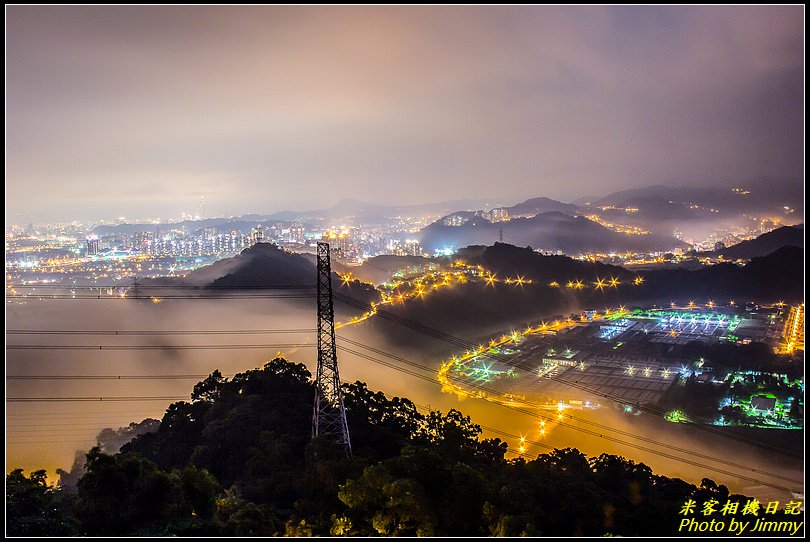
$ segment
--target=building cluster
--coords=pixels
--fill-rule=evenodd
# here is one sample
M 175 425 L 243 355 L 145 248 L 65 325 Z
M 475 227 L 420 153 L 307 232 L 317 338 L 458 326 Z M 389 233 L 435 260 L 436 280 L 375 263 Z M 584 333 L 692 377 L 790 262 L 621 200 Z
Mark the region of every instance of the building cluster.
M 468 222 L 472 217 L 481 217 L 492 223 L 503 222 L 509 221 L 512 218 L 506 208 L 495 208 L 488 211 L 478 210 L 471 213 L 467 212 L 463 213 L 455 213 L 444 217 L 442 220 L 442 225 L 455 227 L 462 226 Z M 534 215 L 525 215 L 529 217 Z
M 181 257 L 216 256 L 234 254 L 252 244 L 250 236 L 235 230 L 221 233 L 215 228 L 205 228 L 191 235 L 176 231 L 161 234 L 154 232 L 141 232 L 100 236 L 93 234 L 88 235 L 85 242 L 85 257 L 104 257 L 117 251 L 156 257 Z
M 782 333 L 782 337 L 784 341 L 784 349 L 786 353 L 791 353 L 797 350 L 804 350 L 804 305 L 803 303 L 791 308 L 786 319 L 784 328 Z
M 496 208 L 489 211 L 485 211 L 481 213 L 481 217 L 485 218 L 491 222 L 501 222 L 510 220 L 510 216 L 508 210 L 504 208 Z
M 364 258 L 377 255 L 422 256 L 423 252 L 420 243 L 413 239 L 391 238 L 380 237 L 364 233 L 361 229 L 344 227 L 337 229 L 331 229 L 324 232 L 321 240 L 330 244 L 335 258 L 345 263 L 361 262 Z

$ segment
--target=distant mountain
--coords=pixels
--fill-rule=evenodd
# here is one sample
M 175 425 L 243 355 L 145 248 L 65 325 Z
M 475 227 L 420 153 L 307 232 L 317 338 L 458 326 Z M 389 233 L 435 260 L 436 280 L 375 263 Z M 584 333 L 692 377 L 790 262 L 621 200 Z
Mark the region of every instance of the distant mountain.
M 316 279 L 316 265 L 312 257 L 286 251 L 271 243 L 257 243 L 233 257 L 218 261 L 213 264 L 193 271 L 183 277 L 174 278 L 142 279 L 138 282 L 147 290 L 151 286 L 194 286 L 202 288 L 245 289 L 270 289 L 282 286 L 301 286 L 305 290 L 291 290 L 295 292 L 315 293 Z M 332 279 L 333 289 L 353 296 L 366 302 L 379 301 L 379 295 L 371 286 L 359 283 L 344 284 L 333 268 Z
M 738 186 L 730 187 L 718 185 L 708 185 L 703 187 L 658 185 L 631 189 L 615 192 L 591 203 L 590 209 L 603 208 L 613 206 L 621 208 L 634 208 L 636 217 L 660 219 L 677 219 L 716 218 L 748 212 L 763 211 L 777 212 L 782 215 L 792 213 L 784 208 L 801 209 L 803 205 L 802 182 L 793 180 L 776 180 L 772 179 L 761 182 L 742 183 Z M 600 209 L 604 212 L 611 209 Z
M 767 255 L 785 246 L 794 246 L 804 248 L 804 231 L 803 226 L 784 226 L 770 232 L 761 235 L 754 239 L 741 242 L 737 244 L 715 252 L 713 254 L 722 256 L 727 259 L 733 260 L 740 259 L 749 259 Z
M 583 206 L 597 200 L 601 199 L 602 196 L 582 196 L 571 201 L 570 204 L 578 206 Z
M 580 206 L 565 203 L 545 197 L 535 197 L 516 204 L 512 206 L 498 207 L 492 209 L 502 209 L 507 211 L 509 217 L 533 217 L 539 214 L 551 212 L 560 212 L 565 214 L 574 215 L 580 210 Z M 473 211 L 469 210 L 459 210 L 442 217 L 440 221 L 445 222 L 452 218 L 467 220 L 477 217 L 486 217 L 490 215 L 481 209 Z
M 267 227 L 281 223 L 285 224 L 295 221 L 314 222 L 352 217 L 369 223 L 382 222 L 396 216 L 418 216 L 426 214 L 446 214 L 461 209 L 477 209 L 487 205 L 489 200 L 464 199 L 416 205 L 386 206 L 373 204 L 350 198 L 345 198 L 328 209 L 301 211 L 282 211 L 269 214 L 247 214 L 236 217 L 222 217 L 157 224 L 151 223 L 132 223 L 113 225 L 99 225 L 92 230 L 96 235 L 123 234 L 132 234 L 140 232 L 166 232 L 172 230 L 182 230 L 190 233 L 200 229 L 214 227 L 224 232 L 234 230 L 246 233 L 258 225 Z
M 288 252 L 270 243 L 258 243 L 244 250 L 238 256 L 224 261 L 233 260 L 227 273 L 214 280 L 211 285 L 217 287 L 235 286 L 240 287 L 269 287 L 290 285 L 313 287 L 316 283 L 316 270 L 315 265 L 299 254 Z
M 233 286 L 262 288 L 282 286 L 314 286 L 316 278 L 314 258 L 311 262 L 305 255 L 288 252 L 271 243 L 257 243 L 235 256 L 217 261 L 207 266 L 192 271 L 181 277 L 141 278 L 138 282 L 145 287 L 153 285 L 167 286 L 218 287 L 228 287 Z
M 225 275 L 213 281 L 212 286 L 217 287 L 260 288 L 288 285 L 310 287 L 313 294 L 317 278 L 317 266 L 311 259 L 300 254 L 289 252 L 269 243 L 259 243 L 242 252 L 238 257 L 241 261 Z M 345 284 L 333 269 L 332 276 L 332 286 L 334 291 L 339 291 L 366 302 L 379 301 L 379 294 L 372 286 L 359 283 Z
M 671 200 L 679 201 L 693 199 L 697 199 L 704 200 L 709 199 L 716 200 L 721 198 L 729 192 L 728 188 L 677 187 L 662 185 L 654 185 L 643 187 L 623 190 L 612 193 L 602 198 L 592 202 L 592 206 L 603 205 L 617 205 L 622 204 L 630 200 L 639 199 L 641 200 L 649 198 Z
M 517 245 L 553 251 L 562 251 L 568 254 L 595 252 L 609 253 L 614 252 L 668 250 L 685 245 L 674 238 L 656 235 L 632 236 L 613 231 L 581 216 L 576 217 L 559 212 L 548 212 L 529 218 L 520 218 L 504 222 L 492 223 L 481 217 L 476 217 L 459 226 L 449 226 L 442 220 L 437 221 L 420 231 L 422 248 L 429 252 L 451 247 L 458 248 L 474 245 L 490 245 L 502 238 L 506 242 Z
M 716 230 L 728 230 L 756 223 L 765 218 L 786 224 L 797 224 L 803 220 L 803 182 L 795 179 L 761 179 L 737 184 L 717 183 L 706 183 L 702 186 L 675 186 L 657 185 L 618 191 L 585 204 L 579 214 L 587 215 L 596 214 L 602 220 L 612 223 L 641 228 L 650 232 L 670 236 L 676 230 L 686 239 L 698 242 L 707 238 Z
M 503 297 L 489 296 L 484 304 L 508 314 L 529 314 L 537 309 L 537 303 L 549 302 L 547 309 L 562 308 L 574 301 L 577 306 L 590 307 L 637 302 L 667 303 L 671 300 L 704 302 L 712 298 L 718 301 L 735 299 L 763 302 L 782 300 L 797 301 L 803 299 L 804 250 L 796 246 L 785 246 L 765 256 L 755 257 L 745 266 L 728 263 L 706 266 L 695 269 L 659 269 L 639 271 L 618 266 L 578 260 L 566 256 L 544 255 L 533 250 L 504 243 L 496 243 L 491 246 L 471 246 L 460 250 L 452 257 L 474 265 L 480 265 L 502 279 L 521 276 L 535 282 L 519 287 L 498 288 Z M 482 290 L 481 284 L 465 284 L 435 293 L 463 303 L 479 302 L 495 290 L 491 286 Z M 616 279 L 622 287 L 599 289 L 594 285 L 600 280 Z M 439 309 L 432 295 L 423 309 L 427 312 Z M 585 287 L 579 291 L 567 287 L 568 281 L 581 281 Z M 411 263 L 420 264 L 443 261 L 420 259 Z M 645 280 L 639 285 L 634 284 L 634 279 L 640 276 Z M 468 289 L 474 298 L 462 299 Z M 548 287 L 556 282 L 558 286 Z
M 386 215 L 389 209 L 383 206 L 372 204 L 358 200 L 349 198 L 344 198 L 330 208 L 318 210 L 300 211 L 282 211 L 271 214 L 269 218 L 281 220 L 307 220 L 315 218 L 321 219 L 326 218 L 336 218 L 350 216 L 366 216 L 381 217 Z
M 505 208 L 508 212 L 510 216 L 521 215 L 529 215 L 533 216 L 538 214 L 550 212 L 560 212 L 573 215 L 580 209 L 579 206 L 562 202 L 545 197 L 535 197 L 527 200 L 510 207 Z
M 590 290 L 594 290 L 593 282 L 598 278 L 614 277 L 625 285 L 637 275 L 645 277 L 642 285 L 623 289 L 606 289 L 598 294 L 619 303 L 648 298 L 665 300 L 676 299 L 697 299 L 715 296 L 718 300 L 730 295 L 760 301 L 783 299 L 799 300 L 803 298 L 803 248 L 788 245 L 762 257 L 755 257 L 745 266 L 728 263 L 700 267 L 694 270 L 682 269 L 660 269 L 637 272 L 623 267 L 578 261 L 565 256 L 546 256 L 527 249 L 497 243 L 490 247 L 469 247 L 458 252 L 455 257 L 472 264 L 481 265 L 502 277 L 519 275 L 546 283 L 553 280 L 563 285 L 570 280 L 583 280 Z
M 400 216 L 414 216 L 432 213 L 447 213 L 460 209 L 479 208 L 487 204 L 485 200 L 466 199 L 424 204 L 390 206 L 378 205 L 349 198 L 344 198 L 335 205 L 326 209 L 306 211 L 283 211 L 271 214 L 269 218 L 279 220 L 288 220 L 337 219 L 351 217 L 368 221 L 381 221 L 385 219 Z
M 673 299 L 681 302 L 693 299 L 738 299 L 765 302 L 781 300 L 798 301 L 804 298 L 804 251 L 801 247 L 787 246 L 765 256 L 752 258 L 748 264 L 742 267 L 736 264 L 726 263 L 714 265 L 691 271 L 681 269 L 673 270 L 649 271 L 644 273 L 646 290 L 656 295 L 668 295 Z

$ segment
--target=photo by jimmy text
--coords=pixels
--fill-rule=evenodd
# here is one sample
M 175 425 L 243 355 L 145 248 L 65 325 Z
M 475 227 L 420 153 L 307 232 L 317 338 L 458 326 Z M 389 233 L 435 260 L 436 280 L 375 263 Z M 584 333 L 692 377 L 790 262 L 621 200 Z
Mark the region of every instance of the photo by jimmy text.
M 716 533 L 722 536 L 765 533 L 782 533 L 793 536 L 803 533 L 803 522 L 797 518 L 802 514 L 802 501 L 788 501 L 780 511 L 778 501 L 769 501 L 764 506 L 756 499 L 749 499 L 743 504 L 739 501 L 729 500 L 722 505 L 715 499 L 710 499 L 699 506 L 696 501 L 688 498 L 678 514 L 685 516 L 679 523 L 678 532 L 685 533 Z

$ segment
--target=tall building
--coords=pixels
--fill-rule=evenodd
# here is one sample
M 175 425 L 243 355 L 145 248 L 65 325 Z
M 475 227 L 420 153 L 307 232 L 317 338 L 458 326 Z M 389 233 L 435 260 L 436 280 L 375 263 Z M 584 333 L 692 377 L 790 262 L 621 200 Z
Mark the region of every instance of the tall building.
M 788 353 L 794 350 L 804 350 L 804 304 L 800 304 L 790 309 L 782 334 L 785 341 L 785 349 Z
M 305 242 L 305 230 L 303 224 L 297 222 L 291 223 L 290 232 L 290 242 L 303 243 Z
M 86 256 L 92 256 L 99 254 L 99 241 L 98 236 L 92 234 L 87 236 L 86 243 Z
M 443 220 L 443 224 L 447 226 L 455 226 L 455 227 L 464 225 L 469 219 L 457 214 L 456 214 L 445 217 Z
M 492 222 L 501 222 L 509 220 L 509 214 L 507 209 L 503 208 L 494 208 L 484 217 L 488 219 Z
M 406 255 L 415 256 L 422 256 L 422 250 L 420 245 L 418 241 L 414 240 L 406 240 L 404 244 L 404 251 Z
M 264 233 L 263 228 L 259 225 L 251 230 L 251 244 L 255 244 L 258 243 L 263 242 L 264 238 Z
M 327 230 L 322 237 L 323 241 L 329 243 L 337 258 L 344 259 L 350 259 L 357 255 L 358 244 L 352 233 L 352 231 L 343 227 L 340 231 L 334 230 Z

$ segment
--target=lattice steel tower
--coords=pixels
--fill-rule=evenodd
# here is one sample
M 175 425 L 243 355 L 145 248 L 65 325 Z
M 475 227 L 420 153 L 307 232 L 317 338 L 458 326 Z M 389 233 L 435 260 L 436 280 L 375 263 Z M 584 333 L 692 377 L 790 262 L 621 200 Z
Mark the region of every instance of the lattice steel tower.
M 318 363 L 315 383 L 316 389 L 313 413 L 312 437 L 321 436 L 333 439 L 344 448 L 347 457 L 352 458 L 351 445 L 345 410 L 340 385 L 335 339 L 330 256 L 329 244 L 320 242 L 317 246 L 317 287 L 318 321 Z

